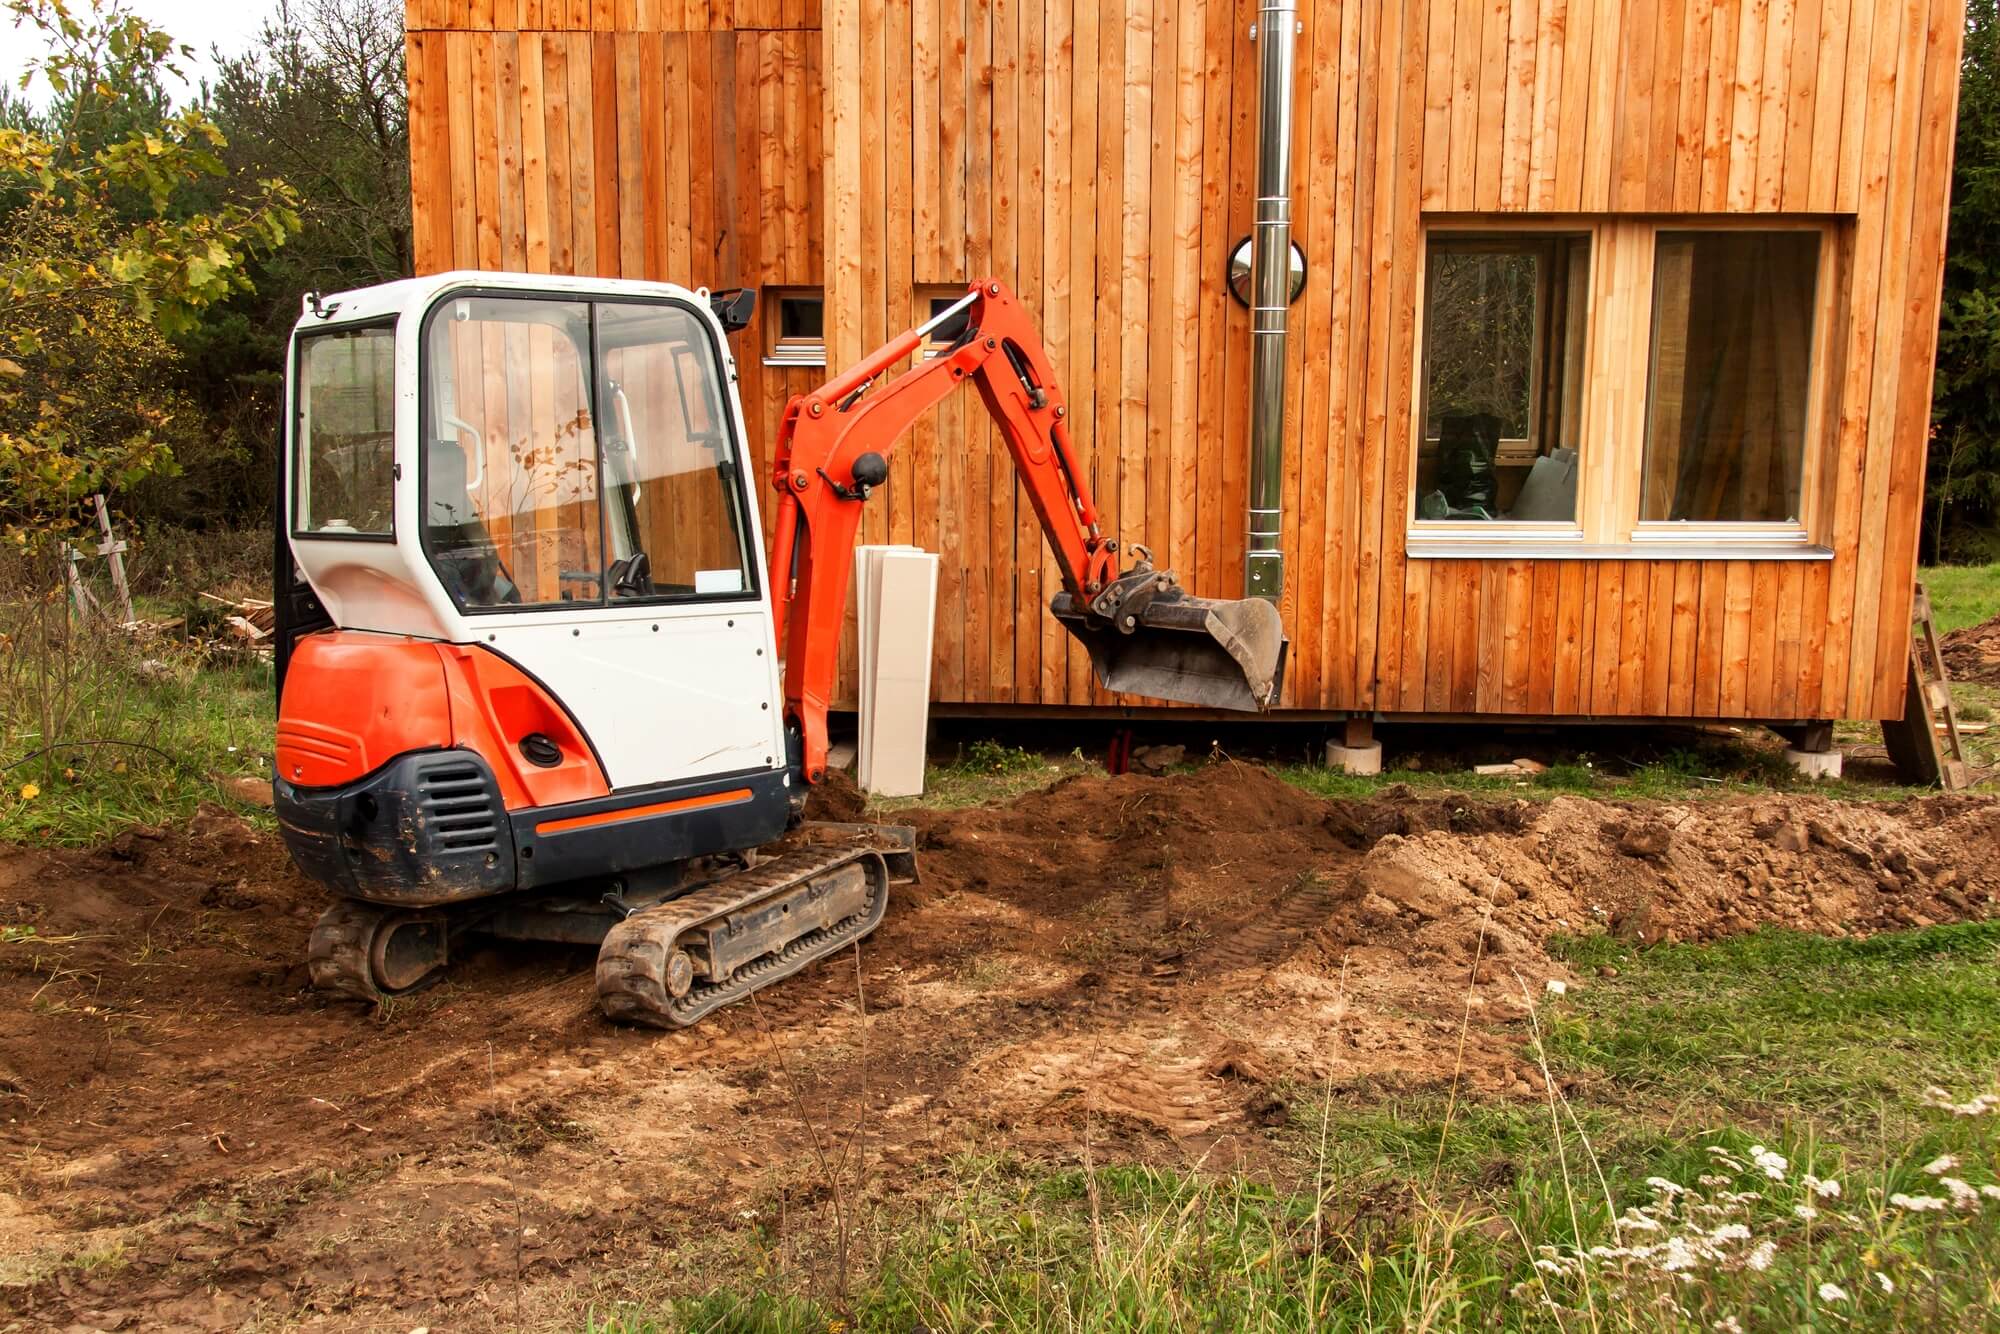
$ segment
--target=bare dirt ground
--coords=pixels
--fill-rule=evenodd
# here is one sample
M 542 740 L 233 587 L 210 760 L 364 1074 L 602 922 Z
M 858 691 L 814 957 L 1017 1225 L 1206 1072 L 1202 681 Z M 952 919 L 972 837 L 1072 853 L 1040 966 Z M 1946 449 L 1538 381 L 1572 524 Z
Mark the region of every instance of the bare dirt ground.
M 1323 803 L 1250 766 L 1227 763 L 1166 777 L 1072 778 L 1003 806 L 919 815 L 923 876 L 866 944 L 680 1034 L 620 1030 L 596 1012 L 589 951 L 506 947 L 462 960 L 447 983 L 374 1016 L 307 990 L 302 950 L 321 897 L 292 873 L 278 841 L 216 812 L 181 830 L 131 833 L 93 854 L 0 848 L 0 1165 L 0 1324 L 8 1328 L 230 1328 L 304 1322 L 342 1328 L 578 1326 L 582 1304 L 694 1267 L 714 1237 L 820 1219 L 832 1157 L 864 1165 L 870 1192 L 893 1194 L 962 1149 L 1073 1159 L 1087 1136 L 1098 1158 L 1254 1164 L 1299 1086 L 1460 1086 L 1501 1097 L 1536 1089 L 1526 1011 L 1551 978 L 1582 986 L 1544 948 L 1557 933 L 1697 940 L 1773 922 L 1838 934 L 1995 915 L 2000 897 L 2000 801 L 1944 796 L 1879 807 L 1794 796 L 1671 805 L 1499 802 L 1390 789 L 1365 803 Z
M 1954 630 L 1942 638 L 1940 646 L 1948 672 L 1954 681 L 1965 681 L 1988 685 L 2000 685 L 2000 617 L 1995 617 L 1984 622 Z

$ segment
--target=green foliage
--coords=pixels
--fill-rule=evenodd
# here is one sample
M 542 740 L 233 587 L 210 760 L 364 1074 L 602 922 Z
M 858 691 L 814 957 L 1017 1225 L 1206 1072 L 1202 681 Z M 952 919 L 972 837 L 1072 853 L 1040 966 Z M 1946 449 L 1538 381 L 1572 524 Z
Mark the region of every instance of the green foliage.
M 968 772 L 996 775 L 1044 771 L 1047 766 L 1042 759 L 1021 748 L 1008 746 L 988 738 L 979 738 L 970 745 L 962 763 Z
M 169 111 L 158 90 L 180 53 L 166 34 L 110 0 L 74 7 L 66 0 L 8 0 L 9 16 L 42 32 L 53 52 L 34 66 L 56 94 L 45 116 L 12 108 L 0 131 L 0 405 L 0 516 L 21 543 L 75 526 L 81 504 L 93 491 L 123 487 L 170 466 L 174 399 L 146 376 L 175 369 L 173 352 L 159 340 L 194 328 L 202 311 L 252 285 L 245 264 L 280 247 L 299 226 L 289 186 L 268 178 L 226 202 L 202 198 L 204 188 L 225 174 L 222 131 L 198 109 Z
M 1968 0 L 1948 244 L 1934 395 L 1934 428 L 1929 449 L 1925 527 L 1926 548 L 1942 560 L 1994 560 L 1993 529 L 2000 520 L 2000 0 Z
M 205 440 L 175 452 L 182 471 L 170 484 L 149 484 L 132 497 L 133 509 L 146 518 L 213 529 L 262 520 L 269 511 L 274 474 L 272 446 L 283 386 L 285 347 L 305 291 L 332 292 L 407 277 L 412 271 L 402 0 L 291 0 L 265 25 L 247 52 L 222 61 L 215 81 L 203 89 L 201 104 L 228 139 L 220 156 L 230 175 L 215 188 L 224 198 L 231 182 L 281 177 L 296 187 L 300 228 L 282 249 L 251 257 L 247 266 L 256 290 L 237 293 L 205 311 L 197 326 L 174 339 L 185 358 L 180 382 L 206 424 Z

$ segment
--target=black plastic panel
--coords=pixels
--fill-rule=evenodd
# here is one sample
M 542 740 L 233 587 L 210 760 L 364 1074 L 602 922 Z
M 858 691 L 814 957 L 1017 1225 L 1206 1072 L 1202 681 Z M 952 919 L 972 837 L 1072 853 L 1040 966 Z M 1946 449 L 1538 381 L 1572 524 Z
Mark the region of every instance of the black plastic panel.
M 386 904 L 432 906 L 476 898 L 514 888 L 516 877 L 510 824 L 490 768 L 480 756 L 466 749 L 408 753 L 353 784 L 337 788 L 301 789 L 279 778 L 274 785 L 276 811 L 286 845 L 303 872 L 337 894 Z

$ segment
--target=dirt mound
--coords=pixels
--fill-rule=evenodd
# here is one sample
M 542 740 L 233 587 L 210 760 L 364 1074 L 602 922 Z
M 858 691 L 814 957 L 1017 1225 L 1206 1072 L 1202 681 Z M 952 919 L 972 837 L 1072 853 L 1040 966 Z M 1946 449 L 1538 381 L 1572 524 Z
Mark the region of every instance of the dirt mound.
M 1941 652 L 1951 679 L 2000 686 L 2000 615 L 1982 623 L 1952 631 L 1940 640 Z
M 853 776 L 844 770 L 829 769 L 821 782 L 813 786 L 807 797 L 807 817 L 814 820 L 841 822 L 854 822 L 863 818 L 868 797 L 859 789 Z
M 0 1301 L 30 1324 L 235 1326 L 274 1318 L 492 1329 L 574 1321 L 578 1293 L 631 1278 L 631 1254 L 674 1254 L 723 1229 L 825 1227 L 821 1156 L 864 1165 L 870 1190 L 896 1190 L 909 1170 L 966 1147 L 1070 1155 L 1226 1162 L 1260 1153 L 1292 1087 L 1329 1082 L 1530 1091 L 1526 1009 L 1552 977 L 1581 985 L 1548 952 L 1552 936 L 1608 930 L 1642 941 L 1697 940 L 1771 921 L 1835 934 L 1993 914 L 2000 899 L 2000 802 L 1957 796 L 1878 807 L 1792 797 L 1685 805 L 1498 802 L 1392 788 L 1367 802 L 1322 803 L 1253 766 L 1225 763 L 1163 777 L 1073 778 L 999 807 L 905 816 L 920 827 L 923 883 L 895 896 L 885 925 L 864 945 L 678 1034 L 618 1030 L 596 1013 L 589 950 L 479 947 L 437 988 L 374 1015 L 307 990 L 300 958 L 322 896 L 292 873 L 277 840 L 213 811 L 180 830 L 134 831 L 95 853 L 0 850 Z

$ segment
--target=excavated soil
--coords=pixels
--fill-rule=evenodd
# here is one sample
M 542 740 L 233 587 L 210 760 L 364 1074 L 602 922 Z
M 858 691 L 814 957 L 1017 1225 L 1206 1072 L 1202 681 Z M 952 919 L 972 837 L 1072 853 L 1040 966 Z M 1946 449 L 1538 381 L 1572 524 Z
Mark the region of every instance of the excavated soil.
M 2000 686 L 2000 617 L 1995 617 L 1982 623 L 1952 631 L 1941 639 L 1940 648 L 1950 679 Z
M 1643 941 L 1704 939 L 1770 922 L 1838 934 L 1994 915 L 2000 890 L 2000 802 L 1957 796 L 1870 807 L 1805 797 L 1636 806 L 1577 799 L 1502 803 L 1392 789 L 1364 803 L 1322 803 L 1256 768 L 1229 763 L 1164 778 L 1071 779 L 1003 806 L 919 815 L 924 883 L 903 892 L 871 941 L 680 1034 L 620 1030 L 595 1011 L 589 951 L 497 946 L 462 961 L 440 987 L 374 1015 L 308 991 L 300 958 L 321 897 L 292 873 L 276 840 L 211 811 L 180 831 L 135 831 L 93 854 L 0 849 L 0 1170 L 0 1315 L 22 1328 L 226 1327 L 296 1320 L 340 1328 L 575 1326 L 577 1308 L 694 1264 L 716 1234 L 743 1231 L 782 1249 L 789 1231 L 827 1227 L 831 1180 L 874 1200 L 914 1187 L 949 1154 L 970 1148 L 1046 1157 L 1242 1163 L 1267 1153 L 1289 1089 L 1331 1081 L 1352 1092 L 1460 1084 L 1491 1096 L 1529 1095 L 1526 1007 L 1553 978 L 1581 986 L 1545 949 L 1552 935 L 1609 930 Z

